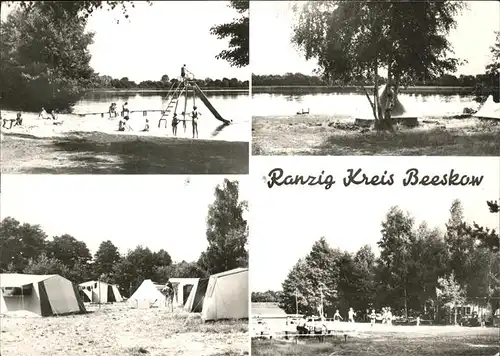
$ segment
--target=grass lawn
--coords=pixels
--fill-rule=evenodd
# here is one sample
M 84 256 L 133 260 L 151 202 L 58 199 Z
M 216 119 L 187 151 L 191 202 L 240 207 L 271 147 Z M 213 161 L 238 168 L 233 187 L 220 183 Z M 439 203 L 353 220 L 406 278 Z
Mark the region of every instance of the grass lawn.
M 2 355 L 31 356 L 95 356 L 116 356 L 120 355 L 129 356 L 195 355 L 204 356 L 226 356 L 249 355 L 248 321 L 232 321 L 212 323 L 203 323 L 198 314 L 189 314 L 181 310 L 154 309 L 130 309 L 123 303 L 116 303 L 112 305 L 103 305 L 100 310 L 93 306 L 90 314 L 55 317 L 43 317 L 9 316 L 1 318 L 0 351 Z
M 453 119 L 429 118 L 421 121 L 421 125 L 414 129 L 399 127 L 394 133 L 386 132 L 379 132 L 354 126 L 353 121 L 346 118 L 337 118 L 321 115 L 307 115 L 292 117 L 254 117 L 252 129 L 252 155 L 393 155 L 410 156 L 414 155 L 427 156 L 500 156 L 500 124 L 496 122 L 484 122 L 474 119 Z
M 249 143 L 196 139 L 151 137 L 90 132 L 91 133 L 75 133 L 65 137 L 41 138 L 20 134 L 4 134 L 1 145 L 1 173 L 38 173 L 61 174 L 183 174 L 247 174 L 249 170 Z
M 390 332 L 386 331 L 376 332 L 360 332 L 347 338 L 347 342 L 341 337 L 327 339 L 321 343 L 316 340 L 303 341 L 299 340 L 297 344 L 293 341 L 284 341 L 275 339 L 269 340 L 252 340 L 252 356 L 332 356 L 336 355 L 349 356 L 365 356 L 392 355 L 425 356 L 437 355 L 448 356 L 493 356 L 500 351 L 500 329 L 489 328 L 485 329 L 477 328 L 453 328 L 451 332 L 448 327 L 430 327 L 427 333 L 418 332 L 412 333 L 412 327 L 406 327 L 409 332 Z

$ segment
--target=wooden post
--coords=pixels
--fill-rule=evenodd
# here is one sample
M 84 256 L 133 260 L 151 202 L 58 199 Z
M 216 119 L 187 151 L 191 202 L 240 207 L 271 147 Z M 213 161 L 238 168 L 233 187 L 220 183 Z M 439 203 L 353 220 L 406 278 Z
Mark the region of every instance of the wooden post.
M 188 88 L 186 83 L 185 85 L 185 100 L 184 104 L 183 121 L 184 133 L 186 133 L 186 114 L 188 98 Z

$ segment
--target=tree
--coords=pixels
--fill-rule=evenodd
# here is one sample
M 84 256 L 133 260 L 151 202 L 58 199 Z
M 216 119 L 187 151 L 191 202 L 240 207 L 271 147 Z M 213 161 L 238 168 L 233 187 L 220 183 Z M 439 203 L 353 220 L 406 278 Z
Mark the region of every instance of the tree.
M 57 259 L 70 269 L 73 269 L 77 263 L 84 264 L 88 263 L 92 258 L 91 254 L 85 242 L 78 240 L 72 236 L 67 234 L 54 237 L 52 241 L 47 241 L 46 251 L 48 257 Z
M 455 279 L 453 271 L 451 274 L 445 277 L 440 277 L 438 280 L 438 288 L 436 292 L 440 302 L 442 303 L 450 309 L 454 309 L 454 324 L 457 325 L 457 307 L 463 305 L 466 299 L 465 296 L 465 292 L 460 285 Z
M 60 13 L 51 10 L 52 8 L 41 2 L 34 4 L 30 11 L 14 10 L 7 18 L 1 29 L 0 49 L 2 70 L 1 77 L 3 85 L 2 92 L 2 104 L 13 109 L 22 109 L 39 110 L 43 106 L 49 110 L 56 109 L 68 109 L 83 93 L 83 89 L 90 85 L 93 71 L 89 64 L 91 57 L 87 48 L 93 41 L 93 33 L 85 33 L 85 24 L 80 21 L 75 21 L 64 12 Z
M 249 0 L 230 0 L 230 6 L 236 10 L 241 16 L 240 18 L 233 20 L 233 22 L 214 26 L 210 29 L 210 33 L 220 39 L 229 38 L 229 49 L 221 51 L 216 57 L 218 59 L 222 59 L 228 61 L 231 66 L 244 67 L 249 64 Z
M 169 266 L 173 263 L 171 257 L 168 252 L 162 249 L 158 251 L 153 253 L 153 262 L 155 266 L 164 267 Z
M 365 92 L 372 108 L 377 128 L 392 128 L 390 117 L 385 117 L 382 109 L 384 104 L 378 102 L 379 69 L 386 69 L 388 73 L 388 83 L 396 86 L 396 95 L 400 86 L 422 78 L 432 78 L 445 72 L 456 70 L 458 60 L 450 56 L 451 46 L 446 36 L 455 25 L 454 16 L 464 8 L 463 2 L 455 1 L 399 2 L 349 1 L 310 1 L 294 9 L 299 16 L 293 29 L 294 33 L 292 40 L 304 53 L 306 59 L 316 59 L 321 74 L 330 81 L 339 79 L 346 83 L 356 77 L 373 77 L 374 102 L 371 101 L 369 94 Z
M 5 217 L 0 224 L 0 271 L 22 272 L 29 263 L 30 260 L 35 258 L 45 252 L 45 245 L 47 236 L 39 225 L 31 225 L 26 223 L 22 224 L 12 217 Z
M 472 226 L 466 226 L 466 230 L 468 234 L 472 237 L 472 239 L 478 243 L 479 247 L 484 247 L 490 249 L 492 252 L 497 253 L 500 251 L 500 237 L 498 233 L 493 229 L 486 228 L 481 226 L 474 222 Z M 499 204 L 495 201 L 487 201 L 488 207 L 491 213 L 498 214 L 499 212 Z
M 248 230 L 247 221 L 243 218 L 243 214 L 248 208 L 248 202 L 239 200 L 239 182 L 224 179 L 223 185 L 218 185 L 215 189 L 215 202 L 209 206 L 207 220 L 207 233 L 208 247 L 206 251 L 202 253 L 198 261 L 199 265 L 211 274 L 213 274 L 239 267 L 248 267 L 248 253 L 246 249 L 248 234 Z
M 70 277 L 70 269 L 59 260 L 55 258 L 48 257 L 45 253 L 36 258 L 30 259 L 28 265 L 24 269 L 22 273 L 43 275 L 58 274 L 73 281 Z
M 456 199 L 452 203 L 450 210 L 450 217 L 446 225 L 445 242 L 448 249 L 449 256 L 448 273 L 453 272 L 458 282 L 463 286 L 467 284 L 472 272 L 472 254 L 474 250 L 474 240 L 471 239 L 467 231 L 467 226 L 464 221 L 463 212 L 463 208 L 460 200 Z
M 395 206 L 390 209 L 382 223 L 382 237 L 378 243 L 380 250 L 380 255 L 381 279 L 385 282 L 386 294 L 388 298 L 396 308 L 404 308 L 405 316 L 408 317 L 408 302 L 410 298 L 409 292 L 410 292 L 412 283 L 411 278 L 412 257 L 411 248 L 415 240 L 415 235 L 413 232 L 414 219 L 407 213 L 405 214 L 399 207 Z
M 111 9 L 121 5 L 125 17 L 128 18 L 127 9 L 128 1 L 70 1 L 66 2 L 46 1 L 21 1 L 2 24 L 0 31 L 0 64 L 2 68 L 0 75 L 2 86 L 1 94 L 3 107 L 14 109 L 38 111 L 43 107 L 50 111 L 54 109 L 70 111 L 73 104 L 82 97 L 86 89 L 95 85 L 95 76 L 90 65 L 91 57 L 87 47 L 93 42 L 93 34 L 84 31 L 89 16 L 96 10 L 106 8 Z
M 183 261 L 181 262 L 168 265 L 160 266 L 156 266 L 154 269 L 154 280 L 161 283 L 165 283 L 171 278 L 204 278 L 210 275 L 204 270 L 195 262 L 189 262 Z
M 496 31 L 495 33 L 496 35 L 496 39 L 494 45 L 490 47 L 491 56 L 493 61 L 489 64 L 488 64 L 486 68 L 488 73 L 490 73 L 498 75 L 500 72 L 500 31 Z
M 131 1 L 68 1 L 62 2 L 48 1 L 44 1 L 43 4 L 46 8 L 58 14 L 63 12 L 68 15 L 73 19 L 82 21 L 87 19 L 94 11 L 106 8 L 109 10 L 113 10 L 119 5 L 125 18 L 129 18 L 128 11 L 128 5 L 135 7 L 134 3 Z M 36 8 L 38 1 L 6 1 L 9 6 L 13 3 L 18 3 L 25 12 L 29 12 Z M 152 2 L 148 0 L 147 2 L 152 6 Z
M 101 243 L 94 257 L 94 262 L 93 266 L 96 276 L 107 275 L 111 275 L 113 271 L 114 266 L 119 263 L 121 258 L 118 249 L 110 240 L 106 240 Z
M 315 242 L 309 254 L 304 258 L 299 260 L 289 273 L 287 279 L 282 283 L 283 291 L 283 297 L 280 306 L 288 313 L 295 313 L 297 305 L 300 313 L 317 314 L 322 310 L 326 314 L 332 314 L 339 302 L 337 292 L 338 292 L 342 254 L 339 250 L 335 250 L 330 247 L 324 238 L 322 238 Z

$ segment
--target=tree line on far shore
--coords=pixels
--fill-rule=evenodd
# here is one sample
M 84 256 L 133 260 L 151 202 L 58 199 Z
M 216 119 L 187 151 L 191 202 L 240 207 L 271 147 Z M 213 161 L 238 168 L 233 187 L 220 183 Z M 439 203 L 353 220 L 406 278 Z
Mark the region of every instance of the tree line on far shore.
M 175 78 L 170 79 L 168 75 L 163 75 L 159 81 L 148 80 L 137 83 L 137 82 L 130 80 L 126 77 L 119 79 L 113 78 L 107 75 L 100 75 L 94 74 L 91 80 L 90 88 L 95 89 L 169 89 L 179 83 L 179 79 Z M 200 88 L 215 89 L 249 89 L 249 80 L 242 81 L 236 78 L 231 78 L 213 79 L 208 77 L 204 79 L 196 79 L 196 83 Z
M 321 76 L 313 75 L 307 75 L 300 73 L 287 73 L 283 75 L 252 75 L 252 86 L 371 86 L 373 82 L 372 78 L 360 76 L 347 82 L 339 80 L 329 80 Z M 456 76 L 452 74 L 444 74 L 436 78 L 425 80 L 416 81 L 411 85 L 418 86 L 460 87 L 473 87 L 477 90 L 488 90 L 500 87 L 499 76 L 493 76 L 489 74 L 465 75 Z M 387 77 L 380 77 L 380 84 L 387 84 Z
M 424 222 L 417 226 L 413 217 L 396 206 L 391 208 L 382 222 L 381 237 L 378 243 L 380 254 L 377 258 L 369 245 L 363 246 L 354 254 L 331 247 L 324 238 L 317 240 L 307 255 L 297 261 L 282 284 L 282 291 L 252 292 L 252 302 L 277 302 L 288 314 L 318 315 L 318 308 L 323 299 L 323 311 L 331 318 L 337 308 L 344 314 L 351 307 L 358 311 L 358 317 L 363 317 L 368 309 L 375 308 L 379 311 L 383 307 L 390 306 L 397 316 L 416 316 L 439 323 L 454 323 L 458 321 L 458 307 L 468 305 L 489 306 L 494 311 L 500 307 L 500 242 L 498 232 L 465 221 L 461 201 L 455 200 L 451 205 L 449 218 L 444 233 L 438 229 L 430 227 Z M 488 202 L 490 213 L 499 214 L 498 202 Z
M 248 267 L 247 237 L 248 233 L 247 221 L 243 217 L 243 213 L 247 208 L 247 201 L 239 201 L 239 182 L 225 179 L 222 185 L 216 186 L 214 203 L 209 206 L 207 216 L 207 233 L 208 247 L 199 257 L 197 261 L 189 261 L 174 262 L 166 249 L 155 251 L 141 245 L 122 254 L 111 240 L 103 241 L 93 256 L 85 243 L 68 234 L 56 236 L 49 240 L 47 235 L 40 226 L 27 223 L 22 223 L 11 217 L 4 218 L 0 223 L 0 273 L 58 274 L 78 284 L 90 280 L 100 280 L 118 285 L 121 292 L 126 297 L 130 296 L 146 278 L 159 283 L 165 283 L 172 277 L 200 278 L 239 267 Z M 168 244 L 175 244 L 175 231 L 169 234 Z

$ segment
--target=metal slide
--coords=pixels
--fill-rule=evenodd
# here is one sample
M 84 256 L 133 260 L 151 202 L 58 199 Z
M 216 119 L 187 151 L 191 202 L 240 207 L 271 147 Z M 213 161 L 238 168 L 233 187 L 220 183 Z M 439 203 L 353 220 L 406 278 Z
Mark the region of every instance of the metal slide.
M 228 125 L 232 122 L 231 121 L 224 119 L 216 110 L 209 101 L 207 97 L 206 96 L 196 84 L 194 87 L 199 95 L 200 99 L 209 110 L 215 117 L 217 119 L 223 122 L 224 124 Z

